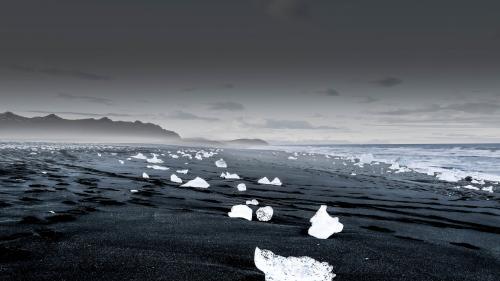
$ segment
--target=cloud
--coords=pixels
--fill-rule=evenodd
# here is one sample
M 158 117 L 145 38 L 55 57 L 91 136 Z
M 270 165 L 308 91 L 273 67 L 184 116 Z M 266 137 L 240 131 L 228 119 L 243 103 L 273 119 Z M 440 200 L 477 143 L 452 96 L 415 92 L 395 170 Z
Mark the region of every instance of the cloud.
M 367 97 L 363 97 L 363 99 L 358 102 L 360 103 L 373 103 L 379 101 L 380 99 L 368 96 Z
M 382 79 L 374 81 L 372 82 L 382 87 L 393 87 L 402 83 L 403 81 L 402 79 L 394 77 L 387 77 Z
M 59 98 L 70 100 L 78 100 L 87 102 L 91 103 L 95 103 L 108 105 L 112 105 L 113 103 L 113 101 L 109 99 L 105 98 L 96 97 L 88 96 L 83 96 L 73 95 L 64 93 L 60 93 L 56 96 Z
M 86 80 L 101 81 L 107 80 L 111 80 L 111 77 L 93 73 L 72 69 L 64 69 L 52 67 L 50 68 L 37 68 L 28 66 L 18 65 L 13 65 L 8 68 L 21 72 L 30 73 L 40 73 L 55 76 L 65 77 L 69 77 Z
M 390 111 L 380 112 L 378 114 L 389 115 L 406 115 L 424 113 L 434 113 L 444 111 L 454 111 L 473 114 L 492 114 L 500 111 L 500 105 L 495 103 L 479 102 L 474 102 L 470 103 L 456 104 L 447 105 L 443 106 L 434 104 L 427 107 L 420 108 L 414 109 L 399 109 Z
M 175 111 L 175 112 L 166 116 L 166 118 L 172 119 L 183 120 L 193 120 L 212 121 L 216 121 L 221 120 L 217 118 L 207 117 L 198 116 L 194 114 L 188 112 L 182 111 L 178 110 L 180 111 Z
M 236 85 L 232 83 L 223 83 L 223 84 L 208 86 L 202 87 L 194 86 L 186 87 L 179 90 L 182 92 L 195 92 L 199 91 L 203 89 L 212 90 L 227 90 L 236 88 Z
M 318 90 L 317 93 L 326 95 L 327 96 L 338 96 L 340 95 L 339 91 L 336 90 L 332 88 L 328 88 L 323 90 Z
M 291 20 L 306 20 L 310 19 L 310 9 L 307 0 L 268 0 L 267 11 L 271 16 L 282 19 Z
M 230 83 L 225 83 L 219 86 L 223 89 L 234 89 L 236 86 L 234 84 Z
M 245 109 L 245 108 L 242 104 L 234 102 L 227 101 L 225 102 L 220 102 L 212 103 L 210 107 L 211 110 L 219 110 L 236 111 L 240 111 Z
M 259 128 L 272 129 L 283 130 L 287 129 L 292 130 L 338 130 L 339 128 L 331 126 L 315 126 L 307 121 L 299 120 L 287 120 L 269 119 L 265 119 L 263 123 L 250 123 L 241 119 L 239 120 L 245 127 Z

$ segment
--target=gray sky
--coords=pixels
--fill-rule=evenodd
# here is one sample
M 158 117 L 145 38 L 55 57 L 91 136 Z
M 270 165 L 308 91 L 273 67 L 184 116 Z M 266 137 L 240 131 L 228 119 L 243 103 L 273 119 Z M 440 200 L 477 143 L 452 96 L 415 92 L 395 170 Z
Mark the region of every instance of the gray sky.
M 136 120 L 149 121 L 178 132 L 184 137 L 204 137 L 214 139 L 257 137 L 277 142 L 410 143 L 500 142 L 500 1 L 436 0 L 432 1 L 290 0 L 181 0 L 164 1 L 154 0 L 79 0 L 13 1 L 2 1 L 0 12 L 0 110 L 31 116 L 55 113 L 68 118 L 109 117 L 115 120 Z

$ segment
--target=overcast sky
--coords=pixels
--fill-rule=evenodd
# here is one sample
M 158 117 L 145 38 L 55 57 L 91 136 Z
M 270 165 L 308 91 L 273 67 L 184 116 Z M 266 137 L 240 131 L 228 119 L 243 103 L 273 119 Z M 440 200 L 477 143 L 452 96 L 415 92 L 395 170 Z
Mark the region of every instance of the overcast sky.
M 31 116 L 55 113 L 67 118 L 96 118 L 107 116 L 114 120 L 139 120 L 156 123 L 185 137 L 204 137 L 212 139 L 256 137 L 276 142 L 328 143 L 429 143 L 500 142 L 500 1 L 426 0 L 414 1 L 392 0 L 172 0 L 168 1 L 154 0 L 3 0 L 0 8 L 0 110 Z

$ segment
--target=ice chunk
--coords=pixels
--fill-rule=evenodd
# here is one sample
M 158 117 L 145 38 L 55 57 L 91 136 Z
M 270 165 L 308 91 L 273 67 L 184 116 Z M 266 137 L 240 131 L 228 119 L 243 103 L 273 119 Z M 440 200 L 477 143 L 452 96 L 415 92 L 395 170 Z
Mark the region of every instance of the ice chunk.
M 215 160 L 215 165 L 219 168 L 227 168 L 227 164 L 222 158 L 220 159 L 216 161 Z
M 137 190 L 133 189 L 129 191 L 132 193 L 136 193 L 139 191 Z
M 158 156 L 155 154 L 154 153 L 153 158 L 147 159 L 145 160 L 149 163 L 154 164 L 160 164 L 164 163 L 164 161 L 156 157 Z
M 269 185 L 270 183 L 269 179 L 266 177 L 264 177 L 258 180 L 259 185 L 260 184 L 262 184 Z
M 240 179 L 239 175 L 235 174 L 231 174 L 228 172 L 223 173 L 225 172 L 221 173 L 220 177 L 222 178 L 229 179 Z
M 493 190 L 493 186 L 487 186 L 489 187 L 484 187 L 480 190 L 485 191 L 492 193 L 495 192 Z
M 176 183 L 181 183 L 183 182 L 182 179 L 177 176 L 178 175 L 172 174 L 170 178 L 170 181 Z
M 356 176 L 356 173 L 352 172 L 351 175 L 352 176 Z
M 143 171 L 142 177 L 145 179 L 149 179 L 150 178 L 148 174 L 144 172 Z
M 468 189 L 475 190 L 479 190 L 479 188 L 471 185 L 465 185 L 467 186 L 463 186 L 463 188 Z
M 167 167 L 156 165 L 147 165 L 147 168 L 157 170 L 169 170 L 169 168 Z
M 270 221 L 273 215 L 273 208 L 269 206 L 265 206 L 267 207 L 262 207 L 257 210 L 256 213 L 257 219 L 260 221 L 266 221 L 264 222 Z
M 178 157 L 180 156 L 174 154 L 169 156 L 171 156 L 171 158 L 176 159 L 180 158 Z
M 343 224 L 339 222 L 338 217 L 331 217 L 327 212 L 327 205 L 321 205 L 320 209 L 316 213 L 310 220 L 311 226 L 308 231 L 308 234 L 314 237 L 321 239 L 327 239 L 335 233 L 341 232 L 343 229 Z
M 266 177 L 264 177 L 258 180 L 259 185 L 260 184 L 268 185 L 272 185 L 281 186 L 282 184 L 282 183 L 279 178 L 276 177 L 272 180 L 274 181 L 268 181 L 270 180 Z
M 245 205 L 236 205 L 232 207 L 230 212 L 228 214 L 229 217 L 236 218 L 242 218 L 251 221 L 252 219 L 252 209 Z
M 133 158 L 141 160 L 146 160 L 147 158 L 146 156 L 141 153 L 136 154 L 138 155 L 132 156 L 130 157 Z
M 246 185 L 243 183 L 241 183 L 237 185 L 238 192 L 239 191 L 246 191 Z
M 333 267 L 326 262 L 320 262 L 308 257 L 285 257 L 277 255 L 268 250 L 262 250 L 257 247 L 255 250 L 254 261 L 257 268 L 265 274 L 265 281 L 331 281 L 336 275 L 332 272 Z
M 195 158 L 198 160 L 202 160 L 203 159 L 201 154 L 196 154 Z
M 178 170 L 175 172 L 182 174 L 187 174 L 188 173 L 188 169 L 184 169 L 182 170 Z
M 187 187 L 202 188 L 208 188 L 210 185 L 203 179 L 199 177 L 194 178 L 196 179 L 191 180 L 181 186 L 183 187 Z
M 288 159 L 291 160 L 297 160 L 298 158 L 297 157 L 289 156 Z
M 259 205 L 259 204 L 258 200 L 254 199 L 250 200 L 248 200 L 246 201 L 246 205 Z
M 102 157 L 101 153 L 97 153 L 98 157 Z M 36 153 L 35 152 L 35 154 L 36 154 Z
M 276 177 L 273 179 L 274 180 L 269 183 L 272 185 L 281 186 L 282 184 L 282 183 L 279 178 Z
M 125 164 L 124 163 L 124 161 L 122 160 L 118 160 L 121 165 Z

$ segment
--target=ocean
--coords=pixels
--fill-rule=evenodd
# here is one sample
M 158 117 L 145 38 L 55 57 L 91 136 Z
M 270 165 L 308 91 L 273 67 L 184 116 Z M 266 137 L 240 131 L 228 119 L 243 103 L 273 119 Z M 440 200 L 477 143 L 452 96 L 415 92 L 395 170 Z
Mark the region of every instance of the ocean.
M 386 163 L 391 165 L 395 170 L 402 171 L 412 171 L 437 176 L 439 179 L 451 182 L 456 182 L 468 176 L 472 177 L 478 181 L 483 181 L 500 182 L 500 144 L 409 144 L 405 145 L 385 144 L 374 144 L 372 145 L 305 145 L 283 146 L 274 146 L 273 149 L 283 150 L 289 152 L 322 154 L 332 156 L 365 164 L 377 163 Z

